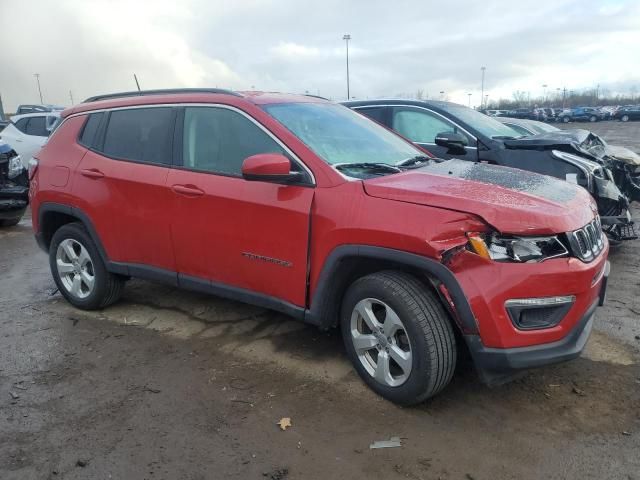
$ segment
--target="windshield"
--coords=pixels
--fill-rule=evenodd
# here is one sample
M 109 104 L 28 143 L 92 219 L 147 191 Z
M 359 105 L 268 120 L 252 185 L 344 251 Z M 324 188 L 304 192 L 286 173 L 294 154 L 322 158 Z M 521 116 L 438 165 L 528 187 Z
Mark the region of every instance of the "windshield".
M 281 123 L 311 149 L 315 153 L 329 164 L 381 163 L 393 165 L 424 153 L 404 140 L 372 121 L 344 106 L 330 103 L 285 103 L 264 105 L 263 109 Z
M 453 104 L 447 104 L 441 107 L 441 108 L 487 137 L 492 138 L 515 138 L 521 136 L 520 133 L 490 117 L 470 108 Z

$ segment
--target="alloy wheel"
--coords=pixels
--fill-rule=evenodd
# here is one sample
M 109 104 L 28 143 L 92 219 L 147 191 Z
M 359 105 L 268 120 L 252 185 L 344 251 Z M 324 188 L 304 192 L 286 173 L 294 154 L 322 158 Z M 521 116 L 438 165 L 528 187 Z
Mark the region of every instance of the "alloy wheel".
M 88 251 L 81 243 L 76 240 L 68 238 L 62 241 L 58 246 L 56 254 L 56 265 L 58 274 L 62 284 L 68 293 L 79 299 L 85 299 L 93 292 L 95 285 L 95 273 L 93 263 Z
M 381 300 L 369 298 L 358 301 L 353 310 L 350 323 L 351 340 L 359 360 L 367 372 L 381 384 L 392 387 L 400 386 L 408 379 L 411 372 L 413 358 L 408 333 L 403 323 L 395 311 Z

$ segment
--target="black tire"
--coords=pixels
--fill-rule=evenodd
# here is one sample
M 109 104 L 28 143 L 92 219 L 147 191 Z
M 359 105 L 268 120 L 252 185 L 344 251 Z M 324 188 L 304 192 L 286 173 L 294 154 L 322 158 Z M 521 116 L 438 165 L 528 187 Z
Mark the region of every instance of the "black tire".
M 20 222 L 21 218 L 20 216 L 20 218 L 0 220 L 0 227 L 12 227 L 16 225 Z
M 66 300 L 74 306 L 84 310 L 93 310 L 105 308 L 118 300 L 122 294 L 124 283 L 123 278 L 108 271 L 100 254 L 95 244 L 82 224 L 78 223 L 72 223 L 61 226 L 54 234 L 49 249 L 49 256 L 51 272 L 57 287 Z M 66 239 L 71 239 L 80 243 L 87 251 L 90 257 L 95 283 L 91 292 L 86 298 L 79 298 L 75 296 L 64 286 L 56 265 L 56 256 L 59 245 Z
M 624 115 L 621 117 L 621 121 L 623 122 L 627 122 L 629 120 L 629 116 L 628 115 Z
M 595 122 L 597 121 L 597 117 L 594 115 L 593 115 L 589 117 L 589 121 L 591 122 Z
M 563 118 L 562 116 L 562 121 L 565 123 L 569 123 L 570 119 L 568 116 L 564 116 Z
M 406 406 L 419 403 L 439 393 L 450 381 L 454 373 L 457 358 L 455 334 L 448 314 L 436 294 L 412 275 L 396 271 L 381 271 L 358 279 L 349 288 L 343 300 L 341 314 L 341 330 L 348 355 L 359 375 L 371 389 L 383 397 L 397 404 Z M 403 384 L 396 386 L 390 386 L 378 381 L 366 370 L 357 354 L 352 340 L 351 327 L 351 317 L 355 307 L 361 300 L 369 298 L 379 299 L 394 310 L 404 325 L 411 349 L 412 361 L 411 371 Z

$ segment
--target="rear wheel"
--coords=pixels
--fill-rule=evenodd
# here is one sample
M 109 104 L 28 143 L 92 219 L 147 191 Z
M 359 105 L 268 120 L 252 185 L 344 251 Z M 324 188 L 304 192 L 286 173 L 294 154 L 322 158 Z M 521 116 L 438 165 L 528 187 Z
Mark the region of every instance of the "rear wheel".
M 88 310 L 104 308 L 118 300 L 122 292 L 124 282 L 122 278 L 107 271 L 106 267 L 93 241 L 83 226 L 77 223 L 72 223 L 63 226 L 54 233 L 49 250 L 50 266 L 54 280 L 59 290 L 66 300 L 77 308 Z
M 562 118 L 562 120 L 564 123 L 568 123 L 570 120 L 568 116 L 566 116 Z
M 447 313 L 433 291 L 413 276 L 402 272 L 384 271 L 365 276 L 354 282 L 348 290 L 343 301 L 341 324 L 343 337 L 348 355 L 361 378 L 376 392 L 389 400 L 402 405 L 416 404 L 440 392 L 451 380 L 456 366 L 456 345 L 454 332 Z
M 589 117 L 589 121 L 591 122 L 595 122 L 597 121 L 597 117 L 594 115 L 593 115 Z
M 628 115 L 624 115 L 621 117 L 621 121 L 623 122 L 627 122 L 629 120 L 629 116 Z

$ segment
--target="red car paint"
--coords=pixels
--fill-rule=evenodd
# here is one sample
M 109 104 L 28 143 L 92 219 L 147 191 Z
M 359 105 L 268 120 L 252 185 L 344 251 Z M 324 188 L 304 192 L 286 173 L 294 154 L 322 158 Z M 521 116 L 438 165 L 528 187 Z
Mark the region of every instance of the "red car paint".
M 62 113 L 65 120 L 38 155 L 39 165 L 33 176 L 30 192 L 34 232 L 41 236 L 39 208 L 46 203 L 62 204 L 83 212 L 91 221 L 110 261 L 118 264 L 145 265 L 209 280 L 274 298 L 305 310 L 311 307 L 327 259 L 336 248 L 347 245 L 377 246 L 414 254 L 441 262 L 454 274 L 470 304 L 477 328 L 462 333 L 479 335 L 485 347 L 508 348 L 546 344 L 565 338 L 599 294 L 608 246 L 590 264 L 573 257 L 552 259 L 539 263 L 503 263 L 487 260 L 465 249 L 468 232 L 487 232 L 491 227 L 502 233 L 529 235 L 559 234 L 580 228 L 594 219 L 593 199 L 577 186 L 573 200 L 563 204 L 502 187 L 415 170 L 369 180 L 349 180 L 321 159 L 297 137 L 260 107 L 266 104 L 296 102 L 325 102 L 313 97 L 254 93 L 237 96 L 209 93 L 185 93 L 122 98 L 81 104 Z M 242 178 L 208 174 L 172 167 L 115 161 L 85 148 L 76 142 L 84 121 L 83 112 L 120 107 L 179 103 L 229 105 L 246 113 L 272 133 L 306 165 L 316 179 L 314 188 L 246 180 Z M 524 331 L 517 329 L 509 319 L 504 304 L 507 299 L 550 296 L 575 295 L 577 300 L 565 318 L 554 328 Z M 256 259 L 282 259 L 281 264 Z M 458 248 L 449 259 L 442 255 Z M 60 171 L 70 172 L 66 180 Z

